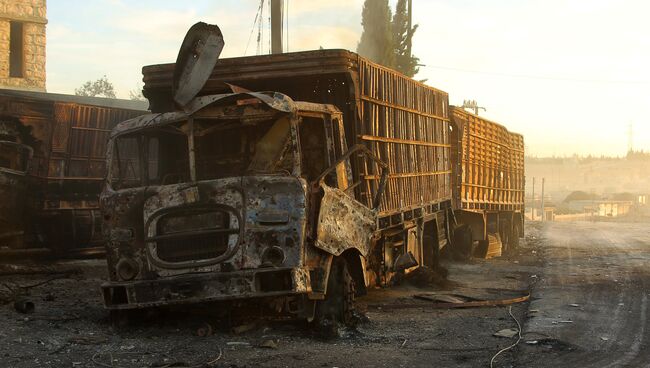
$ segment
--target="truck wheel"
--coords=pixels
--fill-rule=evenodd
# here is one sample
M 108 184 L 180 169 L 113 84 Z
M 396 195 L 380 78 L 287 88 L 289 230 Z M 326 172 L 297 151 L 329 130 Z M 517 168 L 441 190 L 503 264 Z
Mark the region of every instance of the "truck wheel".
M 502 254 L 507 254 L 511 251 L 510 242 L 511 242 L 510 237 L 512 231 L 510 225 L 511 224 L 507 221 L 502 221 L 500 224 L 500 229 L 499 234 L 501 239 L 502 249 Z
M 471 229 L 466 225 L 464 225 L 459 227 L 454 230 L 454 254 L 458 259 L 467 261 L 471 259 L 474 251 L 474 244 L 473 235 Z
M 519 222 L 515 222 L 512 228 L 512 233 L 510 237 L 510 250 L 514 250 L 518 249 L 519 245 L 521 230 L 521 226 Z
M 110 323 L 112 328 L 116 330 L 121 330 L 127 328 L 131 323 L 133 319 L 133 311 L 127 310 L 111 310 L 109 313 L 109 317 Z
M 314 321 L 317 327 L 327 338 L 337 334 L 337 328 L 339 323 L 349 326 L 354 326 L 356 321 L 354 305 L 355 297 L 355 286 L 354 281 L 348 269 L 347 263 L 343 257 L 335 257 L 332 262 L 325 299 L 317 304 Z

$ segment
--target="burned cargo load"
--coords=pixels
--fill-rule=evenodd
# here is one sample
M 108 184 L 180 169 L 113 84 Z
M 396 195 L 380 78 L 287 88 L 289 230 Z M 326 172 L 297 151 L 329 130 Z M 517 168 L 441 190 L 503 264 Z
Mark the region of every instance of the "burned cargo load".
M 335 318 L 349 320 L 355 295 L 362 295 L 370 285 L 387 285 L 395 275 L 423 266 L 436 268 L 441 248 L 447 245 L 455 226 L 452 207 L 450 125 L 447 94 L 373 63 L 353 53 L 339 49 L 219 60 L 197 97 L 181 109 L 174 102 L 174 64 L 144 67 L 145 92 L 155 114 L 124 122 L 113 131 L 108 150 L 109 180 L 101 197 L 111 281 L 102 286 L 106 307 L 115 310 L 200 301 L 260 298 L 285 298 L 285 311 L 309 319 Z

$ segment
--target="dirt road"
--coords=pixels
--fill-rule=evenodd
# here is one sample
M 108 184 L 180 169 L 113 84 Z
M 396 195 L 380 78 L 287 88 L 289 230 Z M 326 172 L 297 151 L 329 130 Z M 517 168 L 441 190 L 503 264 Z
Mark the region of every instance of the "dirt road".
M 505 307 L 442 310 L 430 308 L 430 302 L 414 299 L 414 295 L 424 293 L 452 293 L 481 298 L 496 298 L 520 295 L 531 287 L 534 302 L 513 305 L 512 313 L 523 326 L 523 339 L 517 346 L 494 359 L 494 367 L 532 367 L 643 366 L 648 363 L 647 308 L 649 235 L 644 224 L 574 224 L 534 224 L 527 227 L 527 239 L 517 255 L 487 261 L 477 260 L 467 263 L 446 262 L 450 274 L 448 283 L 424 289 L 406 285 L 390 289 L 377 289 L 358 301 L 369 321 L 352 330 L 343 330 L 340 338 L 326 341 L 314 335 L 299 322 L 271 321 L 252 317 L 223 319 L 224 305 L 212 305 L 199 308 L 160 311 L 143 316 L 143 322 L 124 330 L 113 330 L 101 305 L 99 286 L 105 276 L 105 266 L 102 261 L 80 261 L 51 265 L 56 269 L 79 269 L 82 273 L 55 280 L 29 289 L 28 298 L 37 304 L 34 314 L 18 314 L 10 303 L 0 307 L 0 367 L 169 367 L 173 366 L 262 367 L 488 367 L 496 352 L 517 340 L 492 336 L 497 331 L 517 326 Z M 50 275 L 0 276 L 0 285 L 29 286 L 48 280 Z M 197 328 L 208 323 L 214 332 L 208 337 L 195 336 Z
M 517 367 L 650 367 L 650 323 L 648 319 L 648 298 L 650 291 L 650 232 L 647 224 L 599 223 L 550 223 L 545 226 L 541 235 L 541 245 L 544 263 L 542 272 L 533 291 L 534 300 L 530 305 L 529 317 L 524 328 L 525 341 L 538 341 L 538 345 L 522 344 L 517 354 Z

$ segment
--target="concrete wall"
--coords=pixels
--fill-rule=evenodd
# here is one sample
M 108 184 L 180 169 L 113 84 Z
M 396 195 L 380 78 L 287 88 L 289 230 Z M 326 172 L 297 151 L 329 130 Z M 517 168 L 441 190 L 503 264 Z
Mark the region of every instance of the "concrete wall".
M 46 0 L 0 0 L 0 88 L 21 89 L 28 90 L 45 91 L 46 85 Z M 23 78 L 10 78 L 10 25 L 12 21 L 23 23 Z

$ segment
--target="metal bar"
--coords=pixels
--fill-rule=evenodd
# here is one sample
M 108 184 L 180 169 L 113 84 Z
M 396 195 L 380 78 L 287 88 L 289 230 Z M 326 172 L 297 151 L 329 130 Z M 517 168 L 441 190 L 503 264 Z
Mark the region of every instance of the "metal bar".
M 45 178 L 49 180 L 87 180 L 91 181 L 96 180 L 101 180 L 99 181 L 106 179 L 103 177 L 57 177 L 53 177 L 49 176 Z
M 438 175 L 451 174 L 451 171 L 439 171 L 435 172 L 424 172 L 408 173 L 388 174 L 388 179 L 401 178 L 423 177 L 428 176 L 434 176 Z M 367 180 L 377 180 L 382 177 L 378 175 L 364 175 L 363 178 Z
M 472 136 L 498 145 L 505 148 L 515 151 L 523 153 L 525 151 L 522 149 L 514 148 L 496 140 L 485 137 L 474 133 L 470 133 L 470 136 Z
M 482 188 L 488 189 L 492 189 L 504 191 L 517 192 L 522 192 L 525 190 L 521 189 L 511 189 L 499 188 L 487 186 L 477 185 L 478 184 L 463 183 L 462 185 L 466 186 Z
M 386 143 L 391 143 L 413 145 L 417 146 L 440 147 L 446 147 L 448 148 L 452 146 L 450 144 L 432 143 L 423 141 L 403 139 L 386 137 L 382 137 L 367 135 L 360 135 L 359 138 L 366 141 L 374 141 Z
M 240 231 L 240 229 L 215 229 L 199 231 L 185 232 L 181 232 L 169 234 L 160 235 L 146 238 L 144 242 L 152 242 L 161 240 L 165 240 L 179 238 L 192 238 L 206 235 L 221 234 L 238 234 Z
M 99 132 L 110 133 L 111 131 L 110 129 L 92 128 L 88 127 L 74 126 L 70 128 L 73 130 L 94 131 Z
M 360 98 L 365 101 L 366 101 L 386 107 L 408 112 L 421 116 L 436 119 L 443 121 L 449 121 L 449 119 L 437 115 L 431 114 L 413 109 L 407 107 L 401 106 L 388 102 L 374 98 L 370 97 L 366 95 L 361 95 Z

